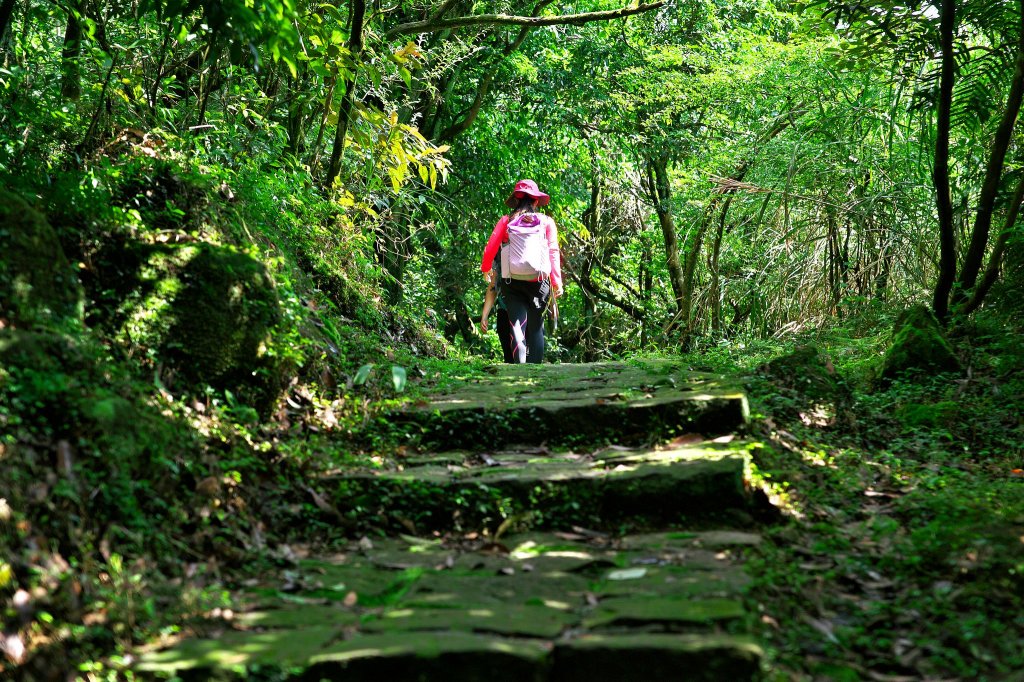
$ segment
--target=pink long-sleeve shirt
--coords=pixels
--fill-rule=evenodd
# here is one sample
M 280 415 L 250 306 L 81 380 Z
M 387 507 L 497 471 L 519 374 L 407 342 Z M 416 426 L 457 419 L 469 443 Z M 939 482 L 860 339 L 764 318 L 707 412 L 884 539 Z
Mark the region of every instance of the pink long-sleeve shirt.
M 554 220 L 548 216 L 541 214 L 537 214 L 544 223 L 551 265 L 551 281 L 553 290 L 558 292 L 562 291 L 562 282 L 557 227 Z M 484 251 L 481 264 L 481 271 L 486 273 L 492 269 L 494 260 L 502 244 L 507 241 L 508 225 L 510 218 L 507 214 L 498 221 L 489 239 Z

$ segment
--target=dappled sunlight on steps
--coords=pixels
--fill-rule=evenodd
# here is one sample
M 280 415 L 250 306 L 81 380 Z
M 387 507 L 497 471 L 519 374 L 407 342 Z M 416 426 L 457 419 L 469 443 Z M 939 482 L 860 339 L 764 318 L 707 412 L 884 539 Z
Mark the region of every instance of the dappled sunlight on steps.
M 692 374 L 668 360 L 643 363 L 498 368 L 493 377 L 454 382 L 446 392 L 391 416 L 417 423 L 434 450 L 406 457 L 400 470 L 341 472 L 322 482 L 337 507 L 399 519 L 417 535 L 360 539 L 333 555 L 303 559 L 288 575 L 236 592 L 237 613 L 210 633 L 144 656 L 138 671 L 154 675 L 243 677 L 254 665 L 288 679 L 401 680 L 757 680 L 763 654 L 749 634 L 750 618 L 742 600 L 747 581 L 741 565 L 744 550 L 758 543 L 744 474 L 751 444 L 738 437 L 747 416 L 744 396 L 717 377 Z M 507 438 L 494 439 L 492 424 L 504 422 Z M 473 441 L 498 447 L 465 449 Z M 489 527 L 491 535 L 464 531 Z

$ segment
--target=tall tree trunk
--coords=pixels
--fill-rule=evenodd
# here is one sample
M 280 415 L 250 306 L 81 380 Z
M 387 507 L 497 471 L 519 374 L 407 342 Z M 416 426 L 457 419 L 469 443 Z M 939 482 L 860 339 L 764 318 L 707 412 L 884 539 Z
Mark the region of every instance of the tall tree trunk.
M 882 301 L 887 300 L 889 280 L 892 268 L 894 257 L 886 238 L 886 233 L 883 232 L 878 239 L 879 246 L 877 251 L 878 267 L 878 271 L 874 281 L 874 293 L 875 297 Z
M 375 251 L 378 261 L 388 276 L 383 281 L 385 299 L 390 306 L 397 306 L 404 297 L 404 281 L 405 267 L 412 253 L 410 244 L 412 238 L 409 222 L 415 218 L 406 218 L 392 219 L 384 222 L 377 231 L 376 238 Z
M 644 238 L 643 256 L 640 266 L 639 280 L 640 300 L 644 315 L 641 321 L 641 336 L 640 343 L 641 349 L 646 348 L 650 340 L 651 295 L 653 288 L 653 270 L 651 266 L 653 255 L 650 242 Z
M 827 225 L 827 240 L 828 252 L 827 263 L 829 298 L 829 307 L 832 314 L 836 314 L 841 296 L 841 251 L 837 221 L 832 211 L 826 211 Z
M 592 292 L 592 276 L 594 261 L 594 257 L 587 257 L 583 266 L 581 274 L 583 281 L 587 282 L 589 286 L 580 287 L 584 298 L 584 315 L 585 325 L 582 331 L 581 340 L 584 347 L 584 356 L 587 361 L 595 360 L 595 349 L 597 344 L 596 309 L 596 300 Z M 592 237 L 600 234 L 603 179 L 601 175 L 600 168 L 595 154 L 592 158 L 592 172 L 590 205 L 584 215 L 583 222 Z
M 718 212 L 719 197 L 716 197 L 708 208 L 697 229 L 692 242 L 688 247 L 683 266 L 683 292 L 682 303 L 678 320 L 680 324 L 684 325 L 688 335 L 695 328 L 697 320 L 693 314 L 693 308 L 696 271 L 705 235 Z
M 310 175 L 315 177 L 319 170 L 320 158 L 324 136 L 337 82 L 337 75 L 332 75 L 328 82 L 320 122 L 318 128 L 316 140 L 312 148 L 311 156 L 309 161 Z
M 1024 0 L 1020 0 L 1019 32 L 1014 74 L 1001 121 L 994 137 L 979 198 L 970 242 L 962 264 L 958 285 L 953 292 L 953 304 L 963 304 L 976 282 L 987 248 L 995 202 L 1003 172 L 1005 157 L 1012 140 L 1014 128 L 1024 95 Z
M 355 91 L 363 45 L 363 35 L 366 5 L 364 0 L 352 0 L 350 33 L 347 45 L 353 64 L 352 72 L 345 81 L 345 90 L 339 110 L 338 123 L 330 161 L 323 185 L 328 188 L 332 187 L 340 172 L 343 151 L 355 98 Z
M 1017 186 L 1007 212 L 1002 230 L 998 237 L 991 254 L 984 275 L 981 280 L 973 290 L 970 300 L 966 302 L 960 312 L 967 314 L 971 313 L 981 305 L 989 291 L 998 278 L 1004 252 L 1020 212 L 1022 202 L 1024 202 L 1024 176 L 1018 182 Z
M 956 66 L 954 50 L 954 37 L 956 18 L 956 0 L 941 0 L 940 11 L 940 34 L 941 66 L 940 85 L 937 109 L 937 122 L 935 154 L 932 176 L 936 194 L 936 205 L 939 222 L 939 242 L 940 248 L 939 269 L 933 296 L 933 310 L 940 322 L 945 323 L 948 317 L 950 294 L 956 274 L 956 243 L 949 174 L 949 142 L 951 123 L 951 108 Z
M 7 33 L 8 28 L 12 22 L 13 9 L 17 0 L 3 0 L 0 3 L 0 46 L 3 46 Z
M 648 177 L 648 192 L 654 204 L 664 239 L 667 264 L 677 310 L 675 319 L 684 323 L 689 321 L 682 318 L 685 308 L 685 277 L 681 262 L 677 235 L 671 211 L 671 189 L 667 173 L 668 155 L 662 155 L 658 157 L 647 157 L 646 162 Z
M 304 67 L 300 78 L 292 78 L 289 74 L 287 81 L 289 86 L 285 105 L 287 112 L 286 132 L 287 138 L 285 153 L 297 158 L 302 151 L 306 120 L 306 107 L 303 97 L 304 92 L 309 79 L 309 69 Z
M 728 213 L 732 200 L 731 195 L 723 205 L 719 218 L 711 253 L 708 261 L 710 281 L 710 290 L 709 295 L 711 304 L 712 322 L 712 329 L 714 334 L 721 335 L 723 329 L 721 281 L 719 263 L 721 249 Z M 740 181 L 745 173 L 745 167 L 739 175 Z
M 74 3 L 69 7 L 61 60 L 61 94 L 65 99 L 77 101 L 81 96 L 81 53 L 83 33 L 81 19 L 82 6 L 78 3 Z

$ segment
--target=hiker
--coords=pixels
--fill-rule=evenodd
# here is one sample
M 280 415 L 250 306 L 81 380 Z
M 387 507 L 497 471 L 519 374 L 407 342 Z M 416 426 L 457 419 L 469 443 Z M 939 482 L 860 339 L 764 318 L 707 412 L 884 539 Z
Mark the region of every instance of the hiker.
M 506 307 L 503 298 L 497 291 L 497 281 L 500 277 L 500 258 L 494 261 L 494 273 L 488 281 L 488 286 L 485 296 L 480 325 L 481 332 L 485 334 L 488 330 L 488 319 L 492 309 L 497 309 L 497 322 L 496 331 L 498 335 L 505 363 L 513 363 L 511 340 L 511 330 Z
M 540 191 L 534 180 L 525 179 L 518 181 L 505 203 L 513 210 L 498 221 L 483 253 L 481 268 L 486 281 L 497 281 L 497 292 L 503 299 L 509 319 L 509 339 L 513 363 L 542 363 L 544 354 L 544 335 L 543 316 L 550 298 L 562 295 L 562 284 L 557 229 L 554 220 L 548 216 L 537 212 L 537 208 L 549 204 L 550 196 Z M 491 269 L 500 249 L 501 255 L 500 278 Z

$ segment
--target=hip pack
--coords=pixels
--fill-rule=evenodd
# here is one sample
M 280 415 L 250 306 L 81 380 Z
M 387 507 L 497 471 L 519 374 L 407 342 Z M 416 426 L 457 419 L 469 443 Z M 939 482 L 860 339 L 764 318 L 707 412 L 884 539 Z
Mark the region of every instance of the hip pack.
M 534 213 L 525 213 L 509 221 L 507 227 L 507 242 L 501 247 L 501 276 L 506 279 L 533 281 L 548 277 L 551 272 L 551 267 L 546 225 L 542 217 Z

